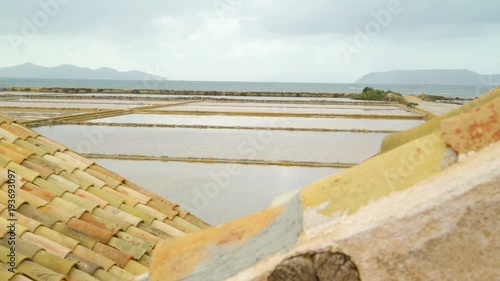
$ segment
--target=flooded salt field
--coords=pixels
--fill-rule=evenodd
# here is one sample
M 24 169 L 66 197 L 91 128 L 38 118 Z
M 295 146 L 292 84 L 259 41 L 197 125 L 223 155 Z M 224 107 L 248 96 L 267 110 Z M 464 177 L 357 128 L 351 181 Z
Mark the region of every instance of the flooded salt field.
M 241 107 L 245 108 L 250 107 L 277 108 L 296 108 L 319 109 L 352 109 L 375 110 L 401 110 L 401 107 L 394 105 L 370 105 L 342 104 L 311 104 L 289 103 L 285 103 L 281 102 L 277 103 L 273 103 L 267 102 L 268 103 L 248 102 L 197 102 L 188 105 L 190 106 L 211 107 Z
M 38 132 L 72 148 L 81 153 L 118 154 L 179 157 L 230 159 L 244 159 L 278 161 L 296 161 L 330 163 L 334 162 L 351 163 L 358 163 L 372 156 L 378 152 L 383 138 L 388 134 L 378 133 L 321 132 L 287 131 L 212 129 L 128 127 L 116 127 L 72 125 L 62 125 L 36 128 Z
M 423 121 L 415 120 L 381 119 L 364 119 L 342 118 L 318 118 L 284 117 L 233 116 L 215 115 L 202 116 L 198 115 L 177 115 L 155 114 L 132 114 L 128 115 L 124 115 L 88 121 L 94 123 L 142 124 L 200 126 L 252 127 L 287 128 L 297 128 L 310 129 L 314 128 L 323 129 L 356 130 L 393 130 L 395 131 L 408 129 L 423 123 Z
M 83 108 L 88 109 L 124 109 L 137 107 L 142 106 L 152 105 L 153 103 L 146 102 L 142 102 L 134 104 L 129 104 L 111 103 L 113 102 L 105 103 L 84 103 L 86 102 L 78 103 L 59 103 L 51 101 L 38 102 L 28 101 L 24 102 L 14 101 L 3 101 L 0 103 L 0 107 L 28 107 L 51 108 L 72 108 L 79 109 Z
M 0 108 L 0 114 L 4 114 L 15 120 L 23 121 L 58 117 L 74 115 L 79 114 L 85 113 L 88 111 L 74 110 L 63 110 L 57 111 L 51 110 L 29 109 L 24 109 L 4 108 Z
M 276 196 L 302 187 L 308 184 L 341 171 L 339 169 L 248 165 L 187 163 L 150 161 L 133 161 L 97 159 L 98 163 L 142 186 L 151 191 L 180 204 L 202 219 L 214 225 L 222 223 L 260 210 L 268 207 Z
M 145 102 L 130 100 L 117 100 L 95 99 L 80 99 L 82 100 L 76 99 L 29 99 L 23 98 L 16 101 L 21 102 L 33 102 L 40 103 L 38 102 L 45 103 L 49 102 L 52 103 L 75 104 L 125 104 L 140 105 L 145 103 L 152 104 L 175 104 L 181 102 L 169 101 L 153 101 L 155 102 L 149 101 Z
M 350 115 L 375 115 L 398 116 L 417 116 L 415 113 L 398 108 L 399 109 L 384 109 L 372 110 L 370 106 L 355 108 L 310 108 L 278 107 L 262 107 L 240 106 L 199 106 L 195 104 L 194 105 L 188 104 L 190 105 L 183 105 L 154 109 L 156 110 L 175 111 L 196 112 L 194 111 L 209 112 L 235 112 L 240 113 L 244 112 L 253 113 L 278 113 L 287 114 L 285 113 L 294 114 L 327 114 Z

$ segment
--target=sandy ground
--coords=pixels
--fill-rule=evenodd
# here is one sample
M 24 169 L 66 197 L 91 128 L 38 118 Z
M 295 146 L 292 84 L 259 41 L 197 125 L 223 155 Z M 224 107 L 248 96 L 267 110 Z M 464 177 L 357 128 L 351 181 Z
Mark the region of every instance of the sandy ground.
M 404 96 L 407 101 L 418 103 L 420 105 L 416 107 L 432 113 L 436 115 L 442 115 L 456 108 L 460 107 L 460 105 L 454 104 L 440 103 L 434 102 L 424 101 L 419 98 L 415 96 Z

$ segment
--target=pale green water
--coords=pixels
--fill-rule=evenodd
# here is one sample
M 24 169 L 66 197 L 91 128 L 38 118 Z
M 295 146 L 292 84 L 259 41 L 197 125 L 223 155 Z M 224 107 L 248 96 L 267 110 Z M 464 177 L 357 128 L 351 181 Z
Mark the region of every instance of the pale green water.
M 70 147 L 81 153 L 128 154 L 156 156 L 238 159 L 266 160 L 277 161 L 306 161 L 326 163 L 337 162 L 358 163 L 378 153 L 382 140 L 388 134 L 376 133 L 320 132 L 286 131 L 214 129 L 166 128 L 122 127 L 63 125 L 62 126 L 42 127 L 34 129 L 46 136 Z
M 187 163 L 150 161 L 130 161 L 98 159 L 98 163 L 151 191 L 179 204 L 210 224 L 218 224 L 250 214 L 268 207 L 276 196 L 303 187 L 308 184 L 341 171 L 337 169 L 271 166 Z

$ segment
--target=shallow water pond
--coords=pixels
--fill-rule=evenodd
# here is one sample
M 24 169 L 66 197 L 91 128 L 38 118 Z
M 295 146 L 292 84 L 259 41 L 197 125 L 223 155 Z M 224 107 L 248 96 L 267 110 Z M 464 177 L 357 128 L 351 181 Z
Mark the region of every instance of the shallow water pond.
M 169 128 L 92 126 L 76 125 L 60 125 L 35 128 L 40 133 L 82 153 L 119 154 L 179 157 L 212 158 L 223 159 L 243 159 L 277 161 L 302 161 L 326 163 L 339 162 L 358 163 L 378 153 L 382 140 L 388 134 L 376 133 L 282 131 L 258 130 Z
M 158 108 L 154 110 L 181 111 L 192 112 L 196 111 L 215 112 L 232 112 L 265 113 L 298 114 L 327 114 L 350 115 L 379 115 L 402 116 L 415 116 L 414 113 L 401 109 L 371 109 L 370 106 L 353 108 L 311 108 L 279 107 L 263 107 L 241 106 L 199 106 L 195 104 L 193 105 L 186 105 Z
M 178 115 L 156 114 L 132 114 L 92 120 L 88 122 L 101 123 L 142 124 L 156 124 L 175 125 L 198 126 L 217 126 L 240 127 L 258 127 L 281 128 L 300 128 L 309 129 L 313 128 L 324 129 L 339 129 L 350 130 L 354 129 L 371 130 L 404 130 L 414 127 L 423 123 L 423 121 L 415 120 L 381 119 L 364 119 L 342 118 L 324 118 L 280 117 L 237 116 L 219 115 L 210 115 L 206 116 L 198 115 Z
M 133 161 L 98 159 L 97 163 L 125 177 L 135 183 L 167 199 L 179 204 L 197 216 L 211 224 L 218 224 L 250 214 L 268 207 L 276 196 L 301 188 L 308 184 L 341 171 L 337 169 L 275 166 L 247 165 L 217 164 L 187 163 L 151 161 Z

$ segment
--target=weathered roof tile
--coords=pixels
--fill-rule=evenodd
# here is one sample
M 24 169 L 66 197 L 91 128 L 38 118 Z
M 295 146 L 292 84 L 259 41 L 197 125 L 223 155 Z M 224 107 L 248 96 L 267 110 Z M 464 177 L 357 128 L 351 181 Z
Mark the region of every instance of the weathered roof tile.
M 127 280 L 146 272 L 151 262 L 150 253 L 161 240 L 181 235 L 185 232 L 198 230 L 198 227 L 179 217 L 189 214 L 174 204 L 132 183 L 57 143 L 0 115 L 0 237 L 0 254 L 9 251 L 8 240 L 10 236 L 8 229 L 10 214 L 8 209 L 9 199 L 8 169 L 15 171 L 16 213 L 16 234 L 19 238 L 16 242 L 18 269 L 16 276 L 9 272 L 8 278 L 14 278 L 18 281 L 33 280 Z M 4 278 L 2 263 L 4 257 L 0 257 L 0 279 Z

